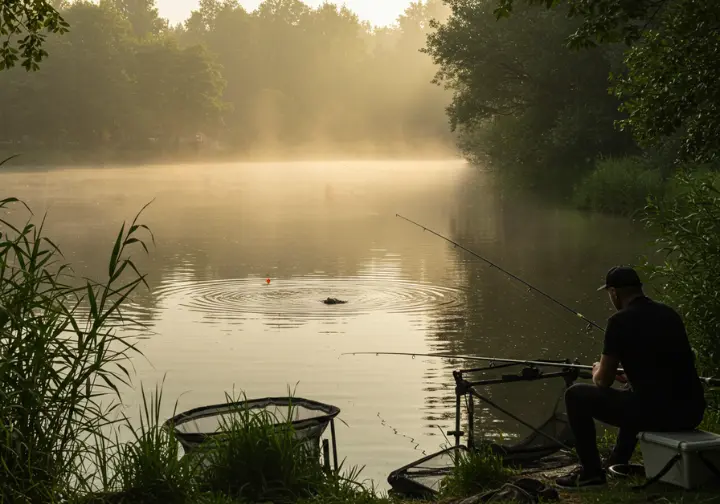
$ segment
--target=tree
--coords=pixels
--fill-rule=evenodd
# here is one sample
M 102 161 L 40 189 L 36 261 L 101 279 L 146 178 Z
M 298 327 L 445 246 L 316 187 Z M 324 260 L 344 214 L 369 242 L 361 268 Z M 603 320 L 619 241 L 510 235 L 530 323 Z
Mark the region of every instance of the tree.
M 43 32 L 54 33 L 64 33 L 68 30 L 69 26 L 54 7 L 61 4 L 50 0 L 0 0 L 0 36 L 6 39 L 0 45 L 0 71 L 15 66 L 18 60 L 26 70 L 37 70 L 41 61 L 49 55 L 42 47 L 46 37 Z
M 136 133 L 140 138 L 157 137 L 167 145 L 176 146 L 182 137 L 193 136 L 200 132 L 216 131 L 223 108 L 222 95 L 224 82 L 216 66 L 203 48 L 199 46 L 180 49 L 174 41 L 154 41 L 143 44 L 138 48 L 132 74 L 136 84 L 136 113 L 142 118 L 141 127 Z
M 168 28 L 168 24 L 166 20 L 160 18 L 155 0 L 101 0 L 101 5 L 105 4 L 119 13 L 121 17 L 129 22 L 136 38 L 141 39 L 150 36 L 156 36 Z

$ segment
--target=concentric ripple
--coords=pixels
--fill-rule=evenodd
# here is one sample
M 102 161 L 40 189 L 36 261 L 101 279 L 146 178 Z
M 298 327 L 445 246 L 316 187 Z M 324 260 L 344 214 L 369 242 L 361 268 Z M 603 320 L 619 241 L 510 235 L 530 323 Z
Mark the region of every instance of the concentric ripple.
M 277 279 L 267 285 L 263 279 L 231 279 L 208 281 L 176 281 L 161 287 L 155 291 L 160 300 L 169 300 L 183 308 L 211 315 L 223 315 L 227 316 L 249 314 L 272 316 L 288 316 L 294 318 L 325 318 L 335 316 L 352 316 L 378 312 L 412 314 L 451 308 L 462 305 L 464 298 L 463 290 L 428 284 L 395 279 L 367 277 L 306 277 L 287 280 Z M 325 305 L 322 301 L 329 297 L 344 300 L 347 304 Z

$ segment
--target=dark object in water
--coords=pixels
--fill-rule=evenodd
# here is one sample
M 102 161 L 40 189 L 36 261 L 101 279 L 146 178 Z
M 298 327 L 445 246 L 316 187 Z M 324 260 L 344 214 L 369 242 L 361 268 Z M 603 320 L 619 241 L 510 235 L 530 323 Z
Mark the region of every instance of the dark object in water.
M 328 297 L 327 299 L 323 300 L 323 303 L 328 305 L 343 304 L 347 303 L 347 301 L 343 301 L 336 298 L 332 298 Z

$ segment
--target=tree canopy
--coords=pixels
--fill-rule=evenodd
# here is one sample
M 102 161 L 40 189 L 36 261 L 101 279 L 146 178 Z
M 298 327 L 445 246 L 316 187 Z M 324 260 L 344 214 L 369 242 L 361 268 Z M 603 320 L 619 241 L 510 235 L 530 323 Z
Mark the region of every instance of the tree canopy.
M 706 163 L 717 161 L 720 148 L 720 125 L 718 103 L 720 96 L 720 68 L 717 64 L 717 56 L 720 52 L 720 2 L 700 0 L 497 0 L 495 14 L 501 17 L 510 15 L 519 3 L 544 5 L 551 9 L 567 9 L 567 15 L 580 21 L 579 27 L 567 38 L 568 45 L 577 48 L 623 41 L 629 48 L 625 58 L 626 70 L 613 75 L 613 92 L 622 102 L 622 109 L 628 116 L 619 123 L 620 127 L 630 129 L 643 147 L 654 147 L 671 140 L 677 147 L 677 160 L 681 162 Z
M 621 62 L 621 53 L 613 48 L 574 53 L 566 48 L 565 41 L 577 28 L 577 23 L 558 10 L 537 10 L 525 5 L 516 6 L 514 16 L 497 21 L 495 0 L 447 0 L 452 12 L 445 24 L 433 23 L 437 30 L 429 35 L 427 51 L 438 66 L 436 80 L 453 90 L 453 99 L 448 111 L 452 127 L 460 130 L 463 148 L 470 158 L 481 156 L 497 166 L 521 172 L 525 180 L 555 183 L 562 174 L 567 180 L 568 173 L 590 165 L 600 156 L 626 153 L 634 148 L 631 137 L 613 129 L 613 122 L 621 118 L 618 100 L 608 94 L 608 76 Z

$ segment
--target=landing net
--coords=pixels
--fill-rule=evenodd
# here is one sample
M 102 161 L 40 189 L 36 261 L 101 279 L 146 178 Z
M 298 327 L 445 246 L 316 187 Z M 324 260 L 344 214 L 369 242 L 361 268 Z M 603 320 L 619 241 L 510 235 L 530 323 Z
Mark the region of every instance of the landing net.
M 290 424 L 296 437 L 305 441 L 310 445 L 317 447 L 328 425 L 341 411 L 337 407 L 306 399 L 285 397 L 287 398 L 265 398 L 196 408 L 180 414 L 168 420 L 165 425 L 173 429 L 185 452 L 189 453 L 211 438 L 226 434 L 224 427 L 245 419 L 251 420 L 252 416 L 261 416 L 265 419 L 269 419 L 273 426 L 278 429 L 287 428 Z

